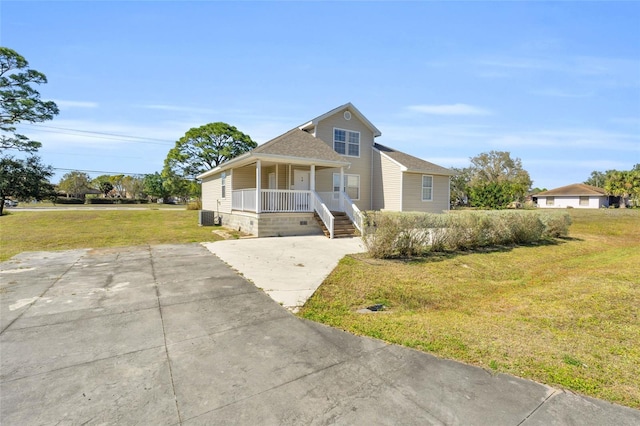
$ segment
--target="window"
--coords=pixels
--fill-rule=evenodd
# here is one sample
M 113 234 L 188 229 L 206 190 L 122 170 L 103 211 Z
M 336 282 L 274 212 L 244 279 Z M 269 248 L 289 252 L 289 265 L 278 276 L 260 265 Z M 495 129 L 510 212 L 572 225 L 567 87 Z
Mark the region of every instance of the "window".
M 358 132 L 334 128 L 334 150 L 338 153 L 342 155 L 352 156 L 359 157 L 360 147 L 360 133 Z
M 582 206 L 589 206 L 589 196 L 580 196 L 579 199 L 579 205 Z
M 222 198 L 226 198 L 226 174 L 224 171 L 221 175 L 221 196 Z
M 432 200 L 433 192 L 433 177 L 431 176 L 423 175 L 422 178 L 422 201 L 430 201 Z
M 346 174 L 344 176 L 344 182 L 341 189 L 340 180 L 340 173 L 333 173 L 333 184 L 334 198 L 338 199 L 337 198 L 338 193 L 342 191 L 346 192 L 349 197 L 353 200 L 359 200 L 360 182 L 360 175 Z
M 546 205 L 549 206 L 553 206 L 554 204 L 554 198 L 553 196 L 550 196 L 546 197 Z

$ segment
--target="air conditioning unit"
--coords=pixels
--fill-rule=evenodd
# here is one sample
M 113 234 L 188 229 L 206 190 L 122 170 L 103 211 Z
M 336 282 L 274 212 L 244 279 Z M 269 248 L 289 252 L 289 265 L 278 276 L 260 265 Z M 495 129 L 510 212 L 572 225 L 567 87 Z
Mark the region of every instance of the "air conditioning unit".
M 214 211 L 204 210 L 200 210 L 199 213 L 199 226 L 213 226 L 215 223 L 215 213 Z

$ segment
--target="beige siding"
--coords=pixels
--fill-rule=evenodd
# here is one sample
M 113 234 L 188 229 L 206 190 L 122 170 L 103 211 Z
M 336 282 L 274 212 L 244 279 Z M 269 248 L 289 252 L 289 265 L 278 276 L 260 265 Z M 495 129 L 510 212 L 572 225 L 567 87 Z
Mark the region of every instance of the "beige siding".
M 315 130 L 315 136 L 328 143 L 333 150 L 333 132 L 334 128 L 360 132 L 360 157 L 343 156 L 345 160 L 351 163 L 351 167 L 345 170 L 345 174 L 354 174 L 360 176 L 360 200 L 356 201 L 356 205 L 362 210 L 369 210 L 372 208 L 371 191 L 371 170 L 372 148 L 374 140 L 373 134 L 371 130 L 353 114 L 351 120 L 345 120 L 343 114 L 343 110 L 319 122 Z M 319 191 L 332 190 L 332 174 L 341 172 L 339 169 L 322 171 L 322 187 Z
M 402 186 L 402 172 L 399 165 L 380 153 L 379 151 L 373 149 L 373 210 L 380 210 L 400 211 L 402 208 L 401 202 Z
M 256 188 L 256 164 L 251 164 L 234 170 L 234 177 L 233 188 L 234 190 L 243 189 L 247 189 Z
M 445 176 L 433 175 L 433 197 L 432 201 L 422 201 L 422 178 L 423 174 L 415 173 L 409 173 L 405 172 L 403 175 L 403 200 L 402 211 L 415 211 L 437 213 L 449 210 L 449 177 Z
M 202 209 L 205 210 L 217 211 L 226 213 L 231 212 L 231 199 L 232 175 L 228 170 L 226 173 L 226 197 L 222 199 L 221 172 L 203 180 L 202 185 Z

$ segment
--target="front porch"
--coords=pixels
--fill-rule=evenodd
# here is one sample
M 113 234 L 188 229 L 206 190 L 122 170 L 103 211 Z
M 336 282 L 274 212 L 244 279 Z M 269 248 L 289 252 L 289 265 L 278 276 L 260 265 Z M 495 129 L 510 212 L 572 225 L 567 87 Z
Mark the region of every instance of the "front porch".
M 252 217 L 253 226 L 260 228 L 262 222 L 273 225 L 274 218 L 279 223 L 277 232 L 273 230 L 272 235 L 294 235 L 304 231 L 298 226 L 305 226 L 317 216 L 330 239 L 335 237 L 335 212 L 345 213 L 358 231 L 362 231 L 362 218 L 358 208 L 337 182 L 344 182 L 344 165 L 332 163 L 314 162 L 307 164 L 296 162 L 282 163 L 279 159 L 259 160 L 232 169 L 228 180 L 231 194 L 230 214 L 240 217 Z M 294 225 L 295 231 L 288 232 L 280 226 L 284 222 Z M 258 231 L 253 233 L 257 235 L 265 233 Z M 287 215 L 291 216 L 291 221 L 287 221 Z
M 244 228 L 256 228 L 253 233 L 257 235 L 287 235 L 291 232 L 295 235 L 301 235 L 300 226 L 306 227 L 310 226 L 309 222 L 319 219 L 322 230 L 332 239 L 336 236 L 336 222 L 340 221 L 344 228 L 344 219 L 336 217 L 346 216 L 358 231 L 362 233 L 362 214 L 345 192 L 324 192 L 320 193 L 312 190 L 294 190 L 249 188 L 232 191 L 232 214 L 237 222 L 241 217 L 250 218 L 248 222 L 244 220 Z

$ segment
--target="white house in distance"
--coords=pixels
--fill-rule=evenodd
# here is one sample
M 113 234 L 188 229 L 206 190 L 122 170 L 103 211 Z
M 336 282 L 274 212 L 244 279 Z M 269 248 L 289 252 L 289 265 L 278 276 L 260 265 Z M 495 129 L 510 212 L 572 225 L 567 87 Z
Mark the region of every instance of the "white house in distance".
M 362 210 L 441 212 L 449 210 L 450 177 L 453 173 L 445 168 L 376 143 L 374 139 L 382 134 L 353 104 L 347 103 L 315 118 L 269 141 L 198 176 L 202 181 L 202 200 L 203 210 L 213 211 L 223 225 L 259 236 L 275 236 L 325 234 L 331 237 L 352 234 L 354 228 L 362 230 Z
M 579 183 L 561 187 L 536 194 L 537 200 L 537 204 L 539 208 L 600 208 L 609 206 L 609 198 L 603 189 L 585 184 Z

